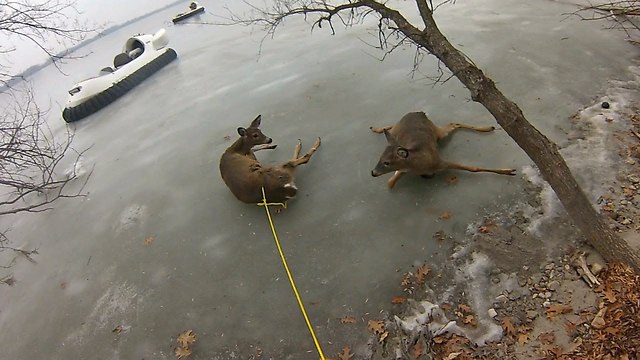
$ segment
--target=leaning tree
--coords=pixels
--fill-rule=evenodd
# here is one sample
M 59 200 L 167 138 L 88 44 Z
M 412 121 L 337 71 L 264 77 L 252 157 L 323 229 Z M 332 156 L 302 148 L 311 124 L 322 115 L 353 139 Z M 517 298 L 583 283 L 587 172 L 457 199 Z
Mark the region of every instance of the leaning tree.
M 51 208 L 53 202 L 63 198 L 82 196 L 83 184 L 72 188 L 71 184 L 79 176 L 75 169 L 81 154 L 72 148 L 73 132 L 68 128 L 57 136 L 47 122 L 47 110 L 40 107 L 35 100 L 32 88 L 18 72 L 26 69 L 15 70 L 15 56 L 20 47 L 33 46 L 43 53 L 58 67 L 58 62 L 67 58 L 60 50 L 79 42 L 91 31 L 88 27 L 77 22 L 77 10 L 75 0 L 0 0 L 0 93 L 3 109 L 0 113 L 0 217 L 18 213 L 46 211 Z M 5 228 L 0 233 L 0 251 L 11 250 L 30 259 L 37 249 L 27 250 L 10 247 Z M 67 162 L 67 156 L 71 164 L 67 172 L 60 167 Z M 2 267 L 11 266 L 13 262 Z
M 311 23 L 311 29 L 325 27 L 334 33 L 336 24 L 347 27 L 363 23 L 366 18 L 373 17 L 377 18 L 377 31 L 380 49 L 391 52 L 401 44 L 409 44 L 436 57 L 470 92 L 472 100 L 481 104 L 490 112 L 498 123 L 528 155 L 537 166 L 544 179 L 550 184 L 572 220 L 576 224 L 590 244 L 608 260 L 622 260 L 640 272 L 640 256 L 608 227 L 603 218 L 595 209 L 575 179 L 559 151 L 559 147 L 534 127 L 525 117 L 519 106 L 505 96 L 497 87 L 493 80 L 488 77 L 463 53 L 452 45 L 439 29 L 434 18 L 434 10 L 452 0 L 445 0 L 435 5 L 432 0 L 415 0 L 421 23 L 412 23 L 407 16 L 389 5 L 387 1 L 365 0 L 276 0 L 259 5 L 248 3 L 253 10 L 249 15 L 230 14 L 233 23 L 264 26 L 268 34 L 272 35 L 287 17 L 301 16 Z

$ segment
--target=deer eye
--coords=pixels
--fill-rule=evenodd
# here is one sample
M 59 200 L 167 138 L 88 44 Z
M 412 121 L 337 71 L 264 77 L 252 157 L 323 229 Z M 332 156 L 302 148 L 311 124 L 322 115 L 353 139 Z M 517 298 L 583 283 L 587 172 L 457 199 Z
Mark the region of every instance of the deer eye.
M 385 161 L 383 162 L 384 166 L 390 166 L 390 162 L 389 161 Z
M 256 139 L 259 137 L 258 134 L 253 134 L 253 138 Z

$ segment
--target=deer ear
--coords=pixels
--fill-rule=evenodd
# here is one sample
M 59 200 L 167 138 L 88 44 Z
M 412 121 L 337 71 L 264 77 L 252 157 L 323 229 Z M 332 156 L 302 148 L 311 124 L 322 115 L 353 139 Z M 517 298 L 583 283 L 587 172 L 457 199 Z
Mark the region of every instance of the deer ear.
M 408 157 L 409 153 L 407 149 L 400 147 L 396 150 L 397 155 L 402 158 L 406 159 Z
M 246 129 L 242 127 L 238 127 L 237 131 L 240 136 L 245 136 L 246 134 Z
M 254 127 L 256 128 L 260 126 L 261 122 L 261 115 L 259 115 L 251 122 L 250 127 Z
M 397 141 L 393 135 L 386 129 L 384 129 L 384 134 L 389 144 L 393 145 L 397 145 L 398 144 Z

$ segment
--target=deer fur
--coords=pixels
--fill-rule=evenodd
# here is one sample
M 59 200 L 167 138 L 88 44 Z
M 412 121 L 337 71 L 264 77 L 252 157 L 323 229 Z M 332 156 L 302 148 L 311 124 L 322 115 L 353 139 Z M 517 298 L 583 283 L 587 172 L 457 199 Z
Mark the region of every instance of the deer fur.
M 266 149 L 273 149 L 277 145 L 271 145 L 272 139 L 264 135 L 259 128 L 262 116 L 258 115 L 247 128 L 241 127 L 237 129 L 240 138 L 233 143 L 223 154 L 220 161 L 220 172 L 223 180 L 232 193 L 241 201 L 247 203 L 259 203 L 263 201 L 262 190 L 264 186 L 267 202 L 283 203 L 295 197 L 298 190 L 294 182 L 294 170 L 298 165 L 306 164 L 321 144 L 320 138 L 318 138 L 307 154 L 300 157 L 301 144 L 300 139 L 294 149 L 294 155 L 291 160 L 283 164 L 271 166 L 262 165 L 255 157 L 254 151 Z
M 425 177 L 431 177 L 437 172 L 448 169 L 455 169 L 476 172 L 491 172 L 506 175 L 515 175 L 515 170 L 507 168 L 497 169 L 491 169 L 465 165 L 444 160 L 440 156 L 438 149 L 438 141 L 444 139 L 455 130 L 463 128 L 479 132 L 492 132 L 495 127 L 478 127 L 457 123 L 451 123 L 440 128 L 430 121 L 424 112 L 413 112 L 405 115 L 399 122 L 392 126 L 370 128 L 373 132 L 385 135 L 388 143 L 376 166 L 372 171 L 372 176 L 377 177 L 387 173 L 394 172 L 393 176 L 389 179 L 387 184 L 390 189 L 394 187 L 396 183 L 403 175 L 408 173 Z

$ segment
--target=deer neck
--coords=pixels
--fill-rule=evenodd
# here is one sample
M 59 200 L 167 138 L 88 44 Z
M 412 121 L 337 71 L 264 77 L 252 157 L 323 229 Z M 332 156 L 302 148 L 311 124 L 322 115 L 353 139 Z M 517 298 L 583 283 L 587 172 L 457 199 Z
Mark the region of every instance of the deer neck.
M 240 154 L 245 155 L 249 154 L 251 151 L 252 146 L 251 146 L 241 137 L 232 144 L 228 149 L 228 151 Z

